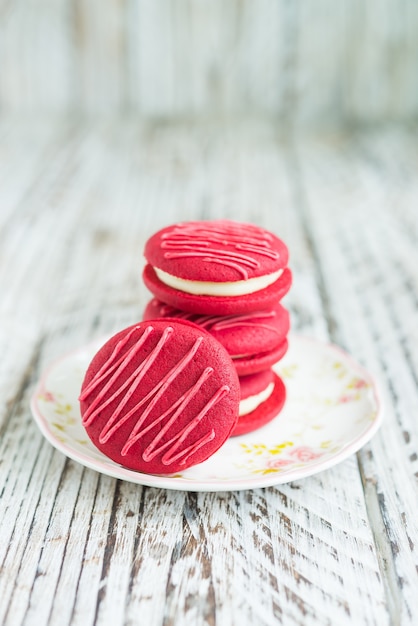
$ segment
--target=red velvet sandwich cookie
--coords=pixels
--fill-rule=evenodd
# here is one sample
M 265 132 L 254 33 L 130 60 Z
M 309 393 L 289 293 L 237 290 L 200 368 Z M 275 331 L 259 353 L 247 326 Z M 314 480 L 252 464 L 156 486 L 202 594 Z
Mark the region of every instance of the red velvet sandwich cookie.
M 286 399 L 286 390 L 284 384 L 272 369 L 249 376 L 240 377 L 241 398 L 238 422 L 232 432 L 232 436 L 236 436 L 248 433 L 261 427 L 273 420 L 279 414 L 283 407 Z
M 189 322 L 181 320 L 154 320 L 140 323 L 121 331 L 107 341 L 94 357 L 87 370 L 81 391 L 80 402 L 82 421 L 88 435 L 97 448 L 114 461 L 128 468 L 146 473 L 171 474 L 203 461 L 212 455 L 230 435 L 238 417 L 240 390 L 237 374 L 228 353 L 209 333 Z
M 258 226 L 224 220 L 212 221 L 188 222 L 175 224 L 159 231 L 147 241 L 144 252 L 147 264 L 142 275 L 146 286 L 158 299 L 182 310 L 197 313 L 220 315 L 243 313 L 271 308 L 287 293 L 291 284 L 291 271 L 287 268 L 288 249 L 280 239 L 268 231 Z
M 221 316 L 196 314 L 182 311 L 153 298 L 148 304 L 144 313 L 144 320 L 169 317 L 189 320 L 210 332 L 226 349 L 232 358 L 239 376 L 244 376 L 268 369 L 282 358 L 287 351 L 288 345 L 286 337 L 289 330 L 289 314 L 285 308 L 278 304 L 272 309 L 243 314 Z

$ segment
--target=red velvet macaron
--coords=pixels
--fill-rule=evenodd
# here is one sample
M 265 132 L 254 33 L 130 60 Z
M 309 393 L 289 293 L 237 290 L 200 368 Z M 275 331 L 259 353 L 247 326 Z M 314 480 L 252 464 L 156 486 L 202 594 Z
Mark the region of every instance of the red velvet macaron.
M 292 278 L 288 267 L 288 250 L 285 244 L 275 235 L 259 226 L 225 220 L 178 223 L 160 230 L 147 241 L 144 252 L 147 263 L 143 273 L 144 282 L 151 292 L 159 299 L 181 310 L 204 314 L 227 315 L 261 310 L 274 306 L 289 290 Z
M 210 332 L 226 349 L 233 360 L 239 376 L 244 376 L 268 369 L 282 358 L 287 351 L 288 345 L 286 337 L 289 330 L 289 315 L 287 310 L 279 304 L 270 310 L 258 311 L 246 314 L 228 315 L 206 315 L 190 313 L 177 309 L 154 298 L 148 304 L 144 312 L 144 320 L 169 317 L 189 320 Z
M 222 345 L 203 329 L 185 320 L 162 319 L 143 322 L 118 332 L 95 355 L 86 372 L 80 395 L 82 422 L 88 435 L 96 447 L 111 459 L 125 467 L 145 473 L 171 474 L 206 460 L 221 446 L 230 435 L 237 421 L 240 397 L 239 381 L 231 359 Z
M 243 377 L 240 377 L 241 400 L 240 405 L 240 415 L 237 423 L 230 436 L 236 436 L 246 434 L 255 430 L 265 425 L 274 419 L 280 412 L 285 404 L 286 396 L 286 389 L 284 383 L 274 371 L 271 369 L 256 374 Z

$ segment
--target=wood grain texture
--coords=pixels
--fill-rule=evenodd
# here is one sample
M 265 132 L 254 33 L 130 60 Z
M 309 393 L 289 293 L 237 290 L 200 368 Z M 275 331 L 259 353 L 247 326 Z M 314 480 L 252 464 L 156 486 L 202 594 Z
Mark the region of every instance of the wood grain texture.
M 386 132 L 282 141 L 275 125 L 247 120 L 230 124 L 165 125 L 133 121 L 23 125 L 10 120 L 0 125 L 0 168 L 8 174 L 0 177 L 0 320 L 1 361 L 0 448 L 0 622 L 6 626 L 123 626 L 222 625 L 351 626 L 414 625 L 417 612 L 417 407 L 417 255 L 416 170 L 418 158 L 415 132 L 388 128 Z M 137 321 L 149 297 L 141 281 L 142 251 L 146 238 L 159 227 L 178 220 L 222 217 L 255 222 L 278 232 L 289 245 L 295 284 L 286 299 L 294 330 L 343 345 L 380 379 L 387 415 L 381 431 L 361 452 L 339 465 L 316 476 L 277 487 L 238 492 L 186 493 L 138 486 L 101 475 L 65 458 L 43 439 L 29 413 L 29 399 L 38 376 L 53 359 L 93 338 Z
M 411 235 L 417 223 L 416 217 L 411 223 L 412 229 L 408 236 L 398 212 L 397 199 L 403 195 L 403 189 L 417 184 L 407 173 L 418 156 L 410 144 L 407 156 L 399 148 L 399 137 L 387 135 L 385 139 L 386 150 L 380 151 L 381 138 L 376 142 L 361 138 L 355 144 L 341 149 L 344 155 L 337 159 L 334 151 L 328 152 L 332 165 L 327 160 L 327 151 L 315 151 L 304 157 L 307 187 L 311 192 L 309 222 L 321 247 L 321 263 L 325 281 L 337 285 L 332 302 L 335 317 L 341 321 L 334 337 L 359 355 L 365 364 L 376 372 L 386 389 L 384 401 L 388 418 L 384 424 L 381 437 L 375 439 L 370 450 L 360 453 L 362 475 L 365 483 L 366 502 L 374 519 L 376 541 L 381 544 L 382 571 L 386 579 L 393 621 L 400 617 L 413 620 L 416 612 L 417 559 L 415 543 L 411 536 L 418 528 L 416 521 L 412 522 L 413 531 L 407 519 L 413 519 L 417 495 L 415 453 L 405 453 L 404 445 L 412 443 L 412 449 L 416 449 L 417 429 L 414 414 L 417 404 L 416 368 L 405 346 L 414 341 L 415 330 L 405 338 L 410 326 L 415 328 L 417 319 L 416 297 L 417 275 L 410 265 L 415 263 L 416 251 L 411 244 Z M 327 240 L 328 256 L 323 255 L 322 243 Z M 405 272 L 412 282 L 405 291 Z M 314 214 L 319 211 L 324 218 L 322 225 Z M 347 178 L 347 157 L 353 165 Z M 339 215 L 339 219 L 332 219 L 329 208 L 334 204 L 333 215 Z M 398 255 L 403 257 L 404 266 L 399 266 Z M 332 171 L 339 185 L 334 188 Z M 337 270 L 339 279 L 335 281 L 332 276 Z M 405 197 L 412 197 L 410 188 Z M 395 150 L 399 156 L 393 160 Z
M 108 0 L 105 6 L 98 0 L 16 0 L 12 2 L 3 0 L 0 5 L 0 111 L 11 114 L 74 114 L 110 116 L 129 113 L 150 119 L 263 115 L 279 119 L 284 127 L 375 124 L 384 120 L 416 120 L 418 103 L 418 8 L 415 0 L 300 0 L 293 2 L 270 0 L 229 0 Z

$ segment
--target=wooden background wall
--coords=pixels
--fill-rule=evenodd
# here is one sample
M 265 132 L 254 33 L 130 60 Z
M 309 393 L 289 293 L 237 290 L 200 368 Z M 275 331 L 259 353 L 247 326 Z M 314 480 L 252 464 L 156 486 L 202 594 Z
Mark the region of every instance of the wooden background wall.
M 130 113 L 154 118 L 259 115 L 276 117 L 299 126 L 379 123 L 388 120 L 414 121 L 418 111 L 418 0 L 0 0 L 0 113 L 116 115 Z

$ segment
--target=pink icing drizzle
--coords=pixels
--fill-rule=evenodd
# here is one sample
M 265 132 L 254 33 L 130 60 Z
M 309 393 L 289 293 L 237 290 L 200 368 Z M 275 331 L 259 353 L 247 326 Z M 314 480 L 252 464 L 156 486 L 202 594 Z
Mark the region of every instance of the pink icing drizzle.
M 244 251 L 278 260 L 279 256 L 277 251 L 273 250 L 271 245 L 272 237 L 269 233 L 258 227 L 238 224 L 223 220 L 207 225 L 197 222 L 191 222 L 174 226 L 171 231 L 162 235 L 161 249 L 168 250 L 163 256 L 168 259 L 195 257 L 202 257 L 205 262 L 216 263 L 234 268 L 244 279 L 248 279 L 248 272 L 246 268 L 254 269 L 260 267 L 260 262 L 252 256 L 242 253 Z
M 244 314 L 224 316 L 212 315 L 201 315 L 179 311 L 170 305 L 162 304 L 159 309 L 161 317 L 174 317 L 191 321 L 209 331 L 216 331 L 244 327 L 251 327 L 263 328 L 272 332 L 280 336 L 280 331 L 272 325 L 267 323 L 261 323 L 257 320 L 264 319 L 272 319 L 277 316 L 275 311 L 263 311 Z
M 194 357 L 203 341 L 203 337 L 198 337 L 191 348 L 149 392 L 146 396 L 127 412 L 122 414 L 123 410 L 145 375 L 159 355 L 174 331 L 170 326 L 165 329 L 156 345 L 128 378 L 107 398 L 108 391 L 114 385 L 148 338 L 155 329 L 151 326 L 147 327 L 140 338 L 121 355 L 124 348 L 131 338 L 142 327 L 136 326 L 122 340 L 117 343 L 112 353 L 82 392 L 79 400 L 85 400 L 99 384 L 108 379 L 84 414 L 83 422 L 86 426 L 90 425 L 101 411 L 120 396 L 115 409 L 103 428 L 99 436 L 100 443 L 106 443 L 122 425 L 143 406 L 148 404 L 140 415 L 130 433 L 121 451 L 122 456 L 126 456 L 133 445 L 148 432 L 171 415 L 144 451 L 142 455 L 144 461 L 149 462 L 165 450 L 161 460 L 166 466 L 181 459 L 180 464 L 184 464 L 190 456 L 216 436 L 213 427 L 185 449 L 177 451 L 192 431 L 196 428 L 208 411 L 228 393 L 230 389 L 227 385 L 219 387 L 198 414 L 167 442 L 158 446 L 162 438 L 170 429 L 196 394 L 213 373 L 213 368 L 209 367 L 205 368 L 197 381 L 165 411 L 143 426 L 148 416 L 172 383 Z
M 132 336 L 140 327 L 138 326 L 132 329 L 129 333 L 127 333 L 123 339 L 117 343 L 111 355 L 107 361 L 105 361 L 100 369 L 93 378 L 80 395 L 79 400 L 85 400 L 97 386 L 106 377 L 120 365 L 124 359 L 126 355 L 123 355 L 114 365 L 113 362 L 117 355 L 118 356 L 124 347 L 128 342 Z
M 150 404 L 145 409 L 133 430 L 130 436 L 135 436 L 137 431 L 158 401 L 167 390 L 170 385 L 174 380 L 193 358 L 200 346 L 203 338 L 199 337 L 189 351 L 159 382 L 151 391 L 127 413 L 113 427 L 114 420 L 111 418 L 108 423 L 102 431 L 100 437 L 102 443 L 106 442 L 114 432 L 145 404 L 151 400 Z M 159 422 L 158 417 L 156 422 L 152 423 L 152 427 Z
M 134 344 L 115 364 L 111 364 L 115 357 L 119 354 L 126 343 L 123 339 L 116 347 L 108 361 L 106 361 L 86 389 L 80 399 L 84 400 L 97 385 L 99 381 L 103 381 L 113 370 L 115 372 L 99 392 L 95 399 L 84 413 L 83 418 L 83 423 L 88 426 L 92 423 L 94 419 L 100 411 L 113 401 L 114 398 L 121 394 L 124 390 L 132 381 L 142 368 L 144 364 L 141 362 L 139 366 L 116 392 L 103 402 L 102 401 L 113 384 L 135 356 L 154 329 L 150 326 L 148 326 L 139 341 Z M 141 327 L 136 327 L 130 334 L 131 335 Z M 172 330 L 171 326 L 165 330 Z

